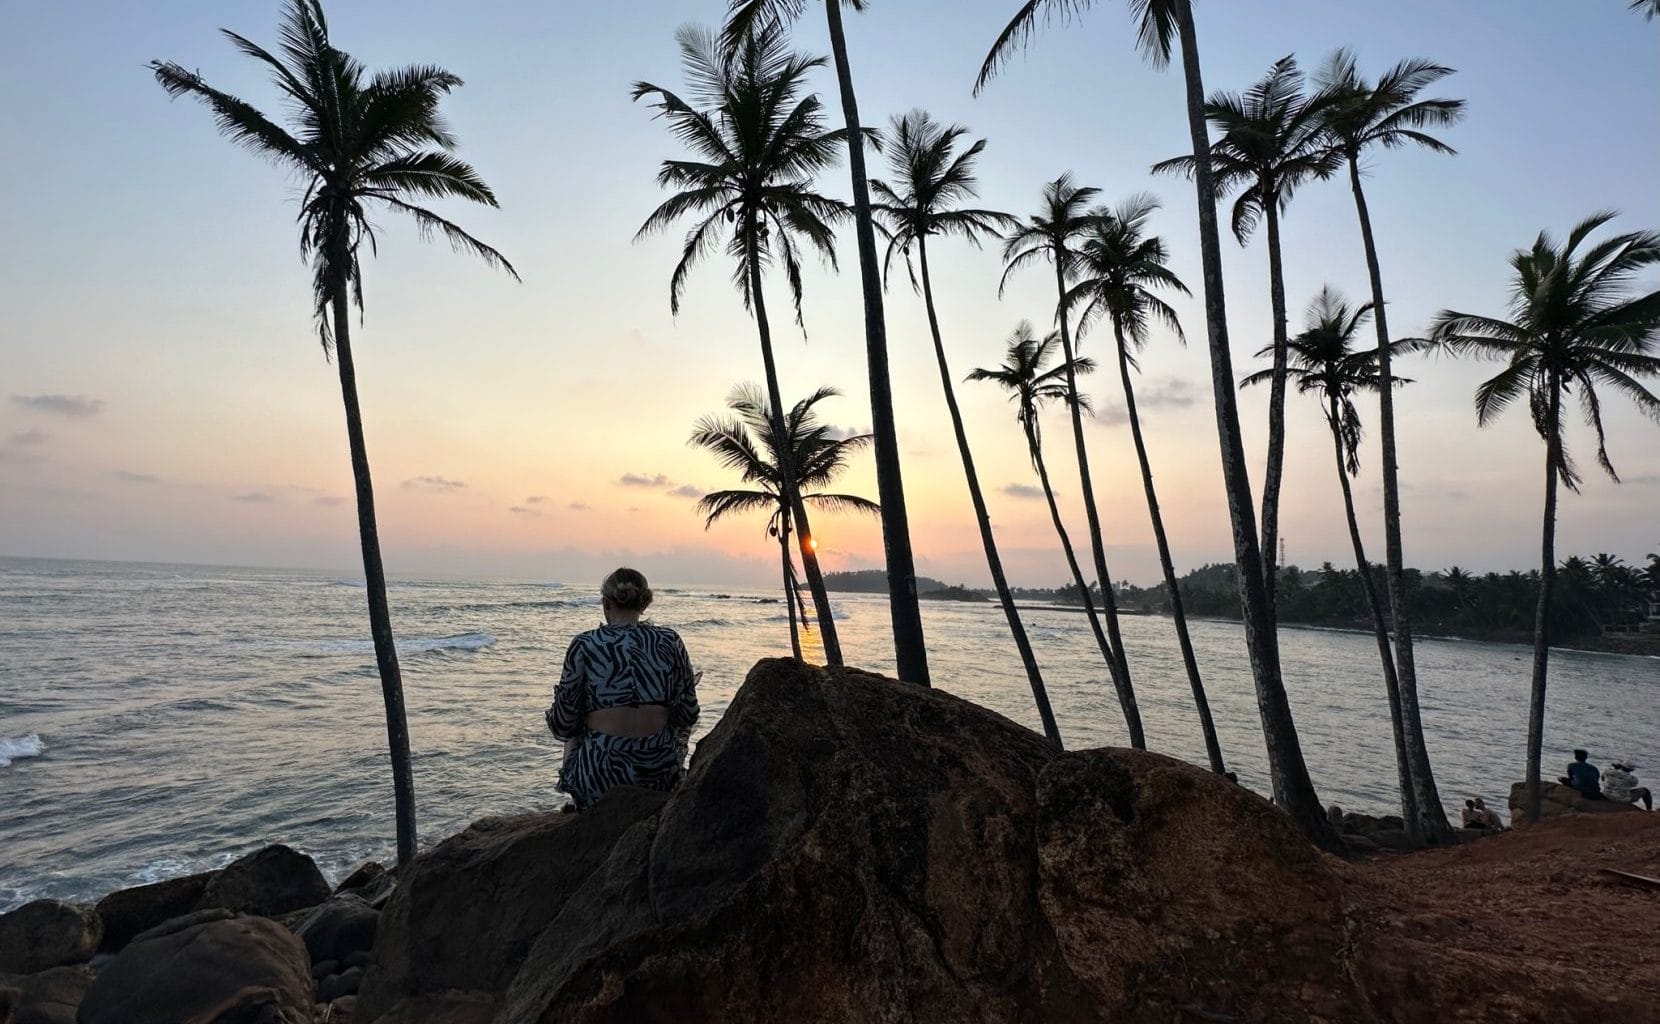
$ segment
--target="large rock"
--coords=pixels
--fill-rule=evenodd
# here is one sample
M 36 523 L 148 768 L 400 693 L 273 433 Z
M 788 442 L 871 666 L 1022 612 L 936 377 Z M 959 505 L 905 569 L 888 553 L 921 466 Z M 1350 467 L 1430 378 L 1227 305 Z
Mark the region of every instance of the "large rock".
M 404 997 L 454 990 L 497 993 L 506 988 L 534 942 L 609 853 L 620 835 L 635 822 L 656 812 L 666 798 L 661 794 L 625 788 L 610 794 L 582 815 L 553 813 L 486 819 L 424 853 L 400 871 L 398 885 L 380 918 L 371 967 L 365 976 L 356 1012 L 361 1020 L 373 1020 Z
M 97 950 L 102 933 L 102 922 L 90 905 L 73 904 L 51 899 L 35 900 L 0 917 L 0 973 L 30 974 L 58 966 L 86 962 Z
M 305 946 L 291 931 L 265 918 L 235 914 L 219 908 L 190 914 L 139 935 L 99 972 L 81 1003 L 77 1021 L 86 1024 L 311 1024 L 313 987 Z
M 120 890 L 111 893 L 98 902 L 96 910 L 103 924 L 102 951 L 117 952 L 135 936 L 174 918 L 186 915 L 195 909 L 213 873 L 206 872 Z
M 0 977 L 0 1022 L 7 1024 L 75 1024 L 77 1009 L 92 979 L 92 973 L 83 965 L 59 967 L 25 976 L 9 978 Z
M 374 943 L 380 914 L 359 897 L 349 894 L 334 897 L 305 913 L 293 930 L 304 942 L 312 965 L 329 960 L 343 961 L 352 954 L 370 950 Z
M 330 888 L 322 873 L 311 858 L 284 845 L 274 844 L 244 856 L 210 876 L 196 904 L 196 909 L 222 909 L 268 917 L 275 917 L 314 906 L 329 898 Z
M 1590 799 L 1572 787 L 1553 782 L 1541 782 L 1541 819 L 1576 813 L 1614 813 L 1637 810 L 1636 804 L 1616 802 L 1604 799 Z M 1517 782 L 1512 785 L 1509 796 L 1509 806 L 1512 827 L 1528 824 L 1526 810 L 1526 782 Z

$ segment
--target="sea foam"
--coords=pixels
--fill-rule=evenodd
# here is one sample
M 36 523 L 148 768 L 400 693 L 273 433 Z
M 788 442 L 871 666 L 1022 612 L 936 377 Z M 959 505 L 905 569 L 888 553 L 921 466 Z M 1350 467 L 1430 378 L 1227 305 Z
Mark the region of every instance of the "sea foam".
M 31 733 L 18 737 L 0 737 L 0 769 L 9 766 L 14 760 L 39 756 L 47 749 L 38 734 Z

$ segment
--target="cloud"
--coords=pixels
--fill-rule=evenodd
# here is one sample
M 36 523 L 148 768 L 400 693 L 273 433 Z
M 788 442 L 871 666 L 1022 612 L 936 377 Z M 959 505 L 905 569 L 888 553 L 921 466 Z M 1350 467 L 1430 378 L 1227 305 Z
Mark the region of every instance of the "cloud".
M 530 505 L 542 504 L 549 500 L 546 496 L 538 495 L 527 496 L 525 500 L 525 504 Z
M 44 412 L 76 418 L 88 418 L 98 415 L 104 408 L 106 404 L 103 400 L 94 399 L 84 395 L 44 394 L 28 396 L 12 394 L 13 402 L 35 411 Z
M 584 502 L 576 501 L 571 503 L 567 506 L 569 510 L 576 511 L 585 511 L 590 510 L 592 506 Z
M 317 505 L 327 507 L 336 507 L 344 504 L 344 499 L 338 496 L 328 495 L 315 497 L 314 502 Z
M 871 433 L 870 428 L 843 427 L 831 425 L 826 428 L 826 436 L 833 440 L 845 440 L 852 437 L 864 435 Z
M 703 489 L 691 484 L 685 484 L 668 491 L 669 496 L 698 499 L 703 497 L 705 493 Z
M 1139 409 L 1186 408 L 1193 406 L 1199 396 L 1191 382 L 1179 377 L 1144 381 L 1137 387 L 1136 398 Z M 1112 427 L 1127 424 L 1129 420 L 1126 408 L 1117 402 L 1109 401 L 1095 409 L 1095 419 L 1104 426 Z
M 9 441 L 10 445 L 18 447 L 31 447 L 40 446 L 50 439 L 51 435 L 43 430 L 32 429 L 13 434 Z
M 160 478 L 152 474 L 136 472 L 123 469 L 112 470 L 109 475 L 113 478 L 122 482 L 149 485 L 158 484 L 162 482 Z
M 467 488 L 466 482 L 433 475 L 423 475 L 404 481 L 403 486 L 407 488 L 416 488 L 439 493 L 451 493 Z
M 618 485 L 626 487 L 649 488 L 665 488 L 671 486 L 673 482 L 666 476 L 662 474 L 647 474 L 625 473 L 616 481 Z
M 231 496 L 230 501 L 249 504 L 260 504 L 273 503 L 276 499 L 268 493 L 255 491 L 242 493 Z
M 45 461 L 45 457 L 37 453 L 18 449 L 13 446 L 0 447 L 0 463 L 11 463 L 15 464 L 28 463 L 36 463 Z
M 1041 487 L 1035 485 L 1019 483 L 1010 483 L 1001 487 L 1000 491 L 1004 494 L 1016 498 L 1029 500 L 1034 499 L 1041 499 L 1045 496 Z
M 541 512 L 535 509 L 519 505 L 515 505 L 508 508 L 510 513 L 526 517 L 541 517 Z

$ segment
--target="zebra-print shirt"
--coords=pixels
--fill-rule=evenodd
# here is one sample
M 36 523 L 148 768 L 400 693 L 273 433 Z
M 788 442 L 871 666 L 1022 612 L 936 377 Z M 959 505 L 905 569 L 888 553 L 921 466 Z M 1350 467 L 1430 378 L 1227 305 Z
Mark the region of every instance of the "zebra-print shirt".
M 584 734 L 583 718 L 591 711 L 612 707 L 660 704 L 668 708 L 670 729 L 678 732 L 691 729 L 699 714 L 693 668 L 685 646 L 675 630 L 645 622 L 621 625 L 608 624 L 575 636 L 568 649 L 560 679 L 554 691 L 553 703 L 546 715 L 549 728 L 558 739 L 576 739 Z

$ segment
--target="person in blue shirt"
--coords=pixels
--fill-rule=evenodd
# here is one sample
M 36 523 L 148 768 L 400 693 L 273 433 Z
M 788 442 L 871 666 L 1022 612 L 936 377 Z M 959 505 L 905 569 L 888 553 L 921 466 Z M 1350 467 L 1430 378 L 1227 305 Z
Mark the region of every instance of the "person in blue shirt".
M 1600 770 L 1588 761 L 1588 752 L 1582 748 L 1573 751 L 1574 761 L 1568 765 L 1568 774 L 1558 780 L 1563 784 L 1575 789 L 1587 798 L 1595 800 L 1604 798 L 1600 786 Z

